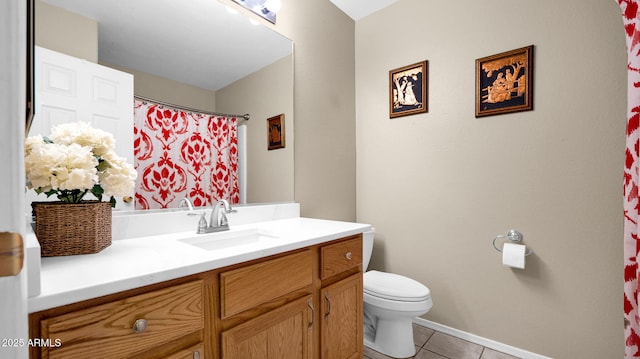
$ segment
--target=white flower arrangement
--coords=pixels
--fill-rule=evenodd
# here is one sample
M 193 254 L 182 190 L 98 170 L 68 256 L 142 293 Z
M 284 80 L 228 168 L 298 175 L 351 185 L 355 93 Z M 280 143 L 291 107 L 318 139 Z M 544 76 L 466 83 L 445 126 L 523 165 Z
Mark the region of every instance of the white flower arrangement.
M 78 122 L 61 124 L 53 128 L 49 138 L 38 135 L 27 138 L 25 142 L 25 163 L 28 189 L 34 189 L 37 194 L 44 193 L 49 197 L 55 194 L 60 201 L 70 203 L 79 203 L 87 193 L 92 193 L 98 200 L 102 200 L 103 195 L 110 196 L 110 202 L 113 207 L 116 202 L 115 197 L 130 195 L 134 187 L 137 173 L 132 165 L 126 162 L 125 158 L 118 156 L 115 152 L 115 141 L 113 135 L 102 130 L 93 128 L 88 123 Z

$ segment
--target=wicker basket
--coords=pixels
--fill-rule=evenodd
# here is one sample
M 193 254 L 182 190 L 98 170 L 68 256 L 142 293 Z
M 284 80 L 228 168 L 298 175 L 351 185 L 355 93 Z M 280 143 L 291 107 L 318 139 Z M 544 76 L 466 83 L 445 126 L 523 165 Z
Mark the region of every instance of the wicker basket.
M 110 202 L 84 201 L 77 204 L 72 204 L 60 202 L 33 202 L 32 207 L 35 218 L 35 232 L 41 247 L 41 253 L 43 257 L 98 253 L 105 248 L 111 245 L 112 235 L 112 211 Z

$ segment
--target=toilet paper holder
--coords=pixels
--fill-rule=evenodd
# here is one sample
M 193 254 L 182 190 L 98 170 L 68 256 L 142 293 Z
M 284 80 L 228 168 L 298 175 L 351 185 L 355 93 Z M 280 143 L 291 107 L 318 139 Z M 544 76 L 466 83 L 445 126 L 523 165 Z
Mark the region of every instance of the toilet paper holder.
M 493 242 L 493 246 L 498 252 L 502 252 L 502 250 L 497 247 L 496 244 L 496 240 L 501 239 L 508 239 L 513 242 L 517 243 L 522 241 L 523 237 L 522 233 L 516 230 L 512 229 L 505 235 L 499 235 L 494 238 Z M 528 256 L 533 253 L 533 251 L 529 249 L 525 255 L 526 256 Z

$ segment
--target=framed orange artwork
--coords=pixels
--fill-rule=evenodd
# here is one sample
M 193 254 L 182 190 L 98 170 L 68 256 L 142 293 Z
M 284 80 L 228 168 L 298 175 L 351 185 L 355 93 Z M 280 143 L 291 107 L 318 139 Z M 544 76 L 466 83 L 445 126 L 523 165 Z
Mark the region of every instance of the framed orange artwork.
M 268 146 L 268 150 L 272 150 L 281 148 L 285 148 L 285 135 L 284 118 L 284 114 L 279 114 L 281 115 L 274 116 L 267 119 L 267 128 Z
M 476 97 L 475 116 L 479 117 L 531 110 L 533 109 L 533 44 L 526 47 L 482 58 L 476 60 Z

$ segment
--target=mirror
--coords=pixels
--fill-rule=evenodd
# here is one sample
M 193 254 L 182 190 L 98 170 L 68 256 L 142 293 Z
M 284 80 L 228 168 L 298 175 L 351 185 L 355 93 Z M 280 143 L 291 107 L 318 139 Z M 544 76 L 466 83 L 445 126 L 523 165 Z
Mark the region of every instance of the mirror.
M 134 93 L 140 96 L 185 107 L 207 111 L 237 114 L 249 113 L 252 119 L 247 122 L 247 203 L 293 201 L 293 42 L 269 28 L 266 22 L 256 17 L 251 24 L 248 14 L 228 12 L 228 6 L 216 0 L 191 0 L 187 1 L 155 0 L 108 1 L 100 0 L 37 0 L 35 15 L 36 45 L 102 64 L 134 75 Z M 266 119 L 284 113 L 287 132 L 287 148 L 268 152 Z M 81 29 L 91 29 L 92 23 L 96 29 L 95 34 Z

